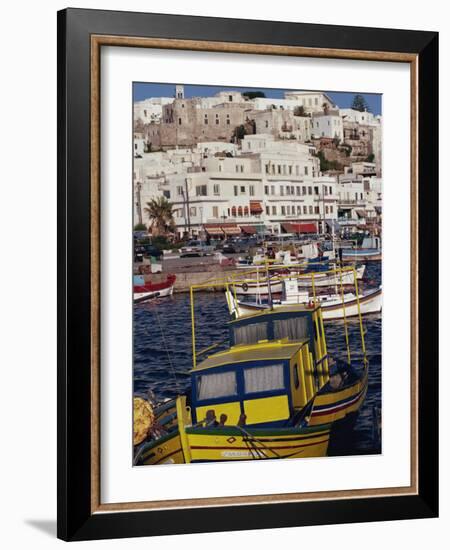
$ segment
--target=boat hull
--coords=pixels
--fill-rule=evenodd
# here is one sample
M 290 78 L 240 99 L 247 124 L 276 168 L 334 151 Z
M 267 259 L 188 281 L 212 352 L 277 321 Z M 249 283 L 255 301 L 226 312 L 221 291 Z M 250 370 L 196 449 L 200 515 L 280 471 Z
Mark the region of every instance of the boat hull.
M 331 300 L 321 302 L 322 316 L 324 320 L 333 320 L 347 318 L 358 316 L 360 311 L 362 315 L 380 313 L 382 308 L 382 290 L 381 288 L 359 297 L 359 311 L 356 297 L 352 294 L 350 299 L 344 296 L 344 306 L 340 297 L 335 298 Z M 238 308 L 233 307 L 233 303 L 229 303 L 230 312 L 238 310 L 238 317 L 250 316 L 269 307 L 266 305 L 246 302 L 237 300 Z M 295 305 L 308 303 L 304 300 L 292 301 L 286 302 L 273 303 L 272 307 L 275 309 L 289 305 Z M 226 299 L 234 301 L 233 297 L 228 295 Z
M 314 287 L 323 287 L 343 285 L 354 285 L 355 279 L 353 271 L 347 271 L 341 274 L 329 273 L 314 273 Z M 233 287 L 237 295 L 268 295 L 269 291 L 267 281 L 267 279 L 262 279 L 260 283 L 254 282 L 234 282 Z M 299 288 L 311 288 L 313 279 L 310 274 L 300 274 L 296 276 Z M 272 294 L 282 293 L 282 280 L 274 276 L 270 283 L 270 290 Z M 356 274 L 358 281 L 364 277 L 365 266 L 360 266 L 356 268 Z

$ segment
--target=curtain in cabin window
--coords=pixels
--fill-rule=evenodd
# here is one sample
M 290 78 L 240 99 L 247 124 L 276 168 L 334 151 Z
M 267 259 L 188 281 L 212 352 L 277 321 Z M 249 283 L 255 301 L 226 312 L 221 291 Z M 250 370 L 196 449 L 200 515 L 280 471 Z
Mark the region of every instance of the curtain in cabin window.
M 221 373 L 217 373 L 198 376 L 197 381 L 197 389 L 198 399 L 201 400 L 211 399 L 229 396 L 237 394 L 236 372 L 223 372 Z
M 245 325 L 240 327 L 236 327 L 234 330 L 235 345 L 242 344 L 253 344 L 259 341 L 268 339 L 267 330 L 267 323 L 255 323 L 257 324 Z
M 244 370 L 245 392 L 250 393 L 284 389 L 283 364 L 276 364 L 278 365 L 273 365 L 261 367 L 256 367 Z
M 300 317 L 288 319 L 276 320 L 274 322 L 274 338 L 277 339 L 287 338 L 290 340 L 300 340 L 308 337 L 308 321 L 306 316 L 304 317 Z

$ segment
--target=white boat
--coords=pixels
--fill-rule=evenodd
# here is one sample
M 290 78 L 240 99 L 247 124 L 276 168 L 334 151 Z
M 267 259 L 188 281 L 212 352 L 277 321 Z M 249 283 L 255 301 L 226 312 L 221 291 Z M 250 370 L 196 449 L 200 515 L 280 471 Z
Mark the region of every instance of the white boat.
M 259 276 L 258 270 L 251 280 L 237 280 L 232 283 L 235 293 L 239 295 L 269 295 L 268 280 L 266 275 Z M 338 272 L 329 271 L 325 272 L 314 272 L 314 287 L 323 287 L 345 285 L 354 285 L 355 279 L 353 269 L 348 271 Z M 313 275 L 310 273 L 299 273 L 291 271 L 295 277 L 299 288 L 312 288 Z M 275 273 L 269 277 L 270 287 L 270 292 L 274 294 L 283 292 L 283 281 L 284 277 Z M 362 279 L 365 271 L 365 265 L 355 268 L 357 280 Z
M 135 276 L 135 283 L 133 287 L 133 300 L 135 304 L 156 298 L 170 296 L 173 294 L 174 285 L 176 280 L 176 275 L 169 275 L 165 281 L 155 283 L 151 282 L 145 283 L 141 276 Z
M 276 309 L 281 307 L 311 304 L 314 308 L 314 300 L 312 295 L 306 291 L 298 291 L 295 279 L 289 279 L 283 282 L 284 289 L 282 299 L 278 300 L 272 300 L 271 305 L 267 302 L 263 302 L 255 300 L 241 299 L 237 299 L 228 288 L 226 292 L 226 297 L 230 314 L 235 318 L 245 317 L 271 308 Z M 331 294 L 316 295 L 315 301 L 321 305 L 323 320 L 341 319 L 358 316 L 358 302 L 355 292 L 344 293 L 343 296 L 337 293 Z M 381 312 L 382 306 L 382 286 L 359 295 L 359 309 L 362 315 Z

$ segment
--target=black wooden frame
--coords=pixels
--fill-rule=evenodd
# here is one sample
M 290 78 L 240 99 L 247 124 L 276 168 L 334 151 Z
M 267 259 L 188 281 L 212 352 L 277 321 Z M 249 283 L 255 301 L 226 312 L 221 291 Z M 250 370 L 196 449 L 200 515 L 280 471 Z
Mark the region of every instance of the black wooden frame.
M 432 517 L 438 514 L 438 149 L 438 34 L 430 32 L 349 27 L 91 10 L 69 9 L 58 12 L 58 538 L 75 540 L 280 527 Z M 419 370 L 419 454 L 418 459 L 419 495 L 246 505 L 244 514 L 241 506 L 209 507 L 91 514 L 91 416 L 90 239 L 90 38 L 92 34 L 196 40 L 408 53 L 418 54 L 418 116 L 419 140 L 418 176 L 419 258 L 419 364 L 427 367 Z

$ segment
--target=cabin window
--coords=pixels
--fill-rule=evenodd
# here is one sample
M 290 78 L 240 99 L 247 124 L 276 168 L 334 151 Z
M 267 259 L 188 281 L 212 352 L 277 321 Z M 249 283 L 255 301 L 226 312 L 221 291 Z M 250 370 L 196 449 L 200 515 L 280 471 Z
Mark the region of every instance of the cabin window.
M 253 393 L 278 390 L 284 389 L 284 385 L 283 364 L 277 364 L 268 366 L 244 369 L 245 393 Z
M 243 344 L 253 344 L 259 341 L 268 339 L 267 332 L 267 323 L 258 323 L 256 324 L 246 325 L 234 328 L 234 345 Z
M 305 317 L 300 317 L 288 319 L 274 320 L 274 338 L 277 339 L 287 338 L 291 340 L 300 340 L 308 337 L 308 323 L 306 315 Z
M 214 373 L 211 374 L 201 375 L 197 377 L 197 394 L 198 400 L 203 400 L 212 399 L 236 395 L 237 391 L 236 373 L 233 370 L 228 372 Z

